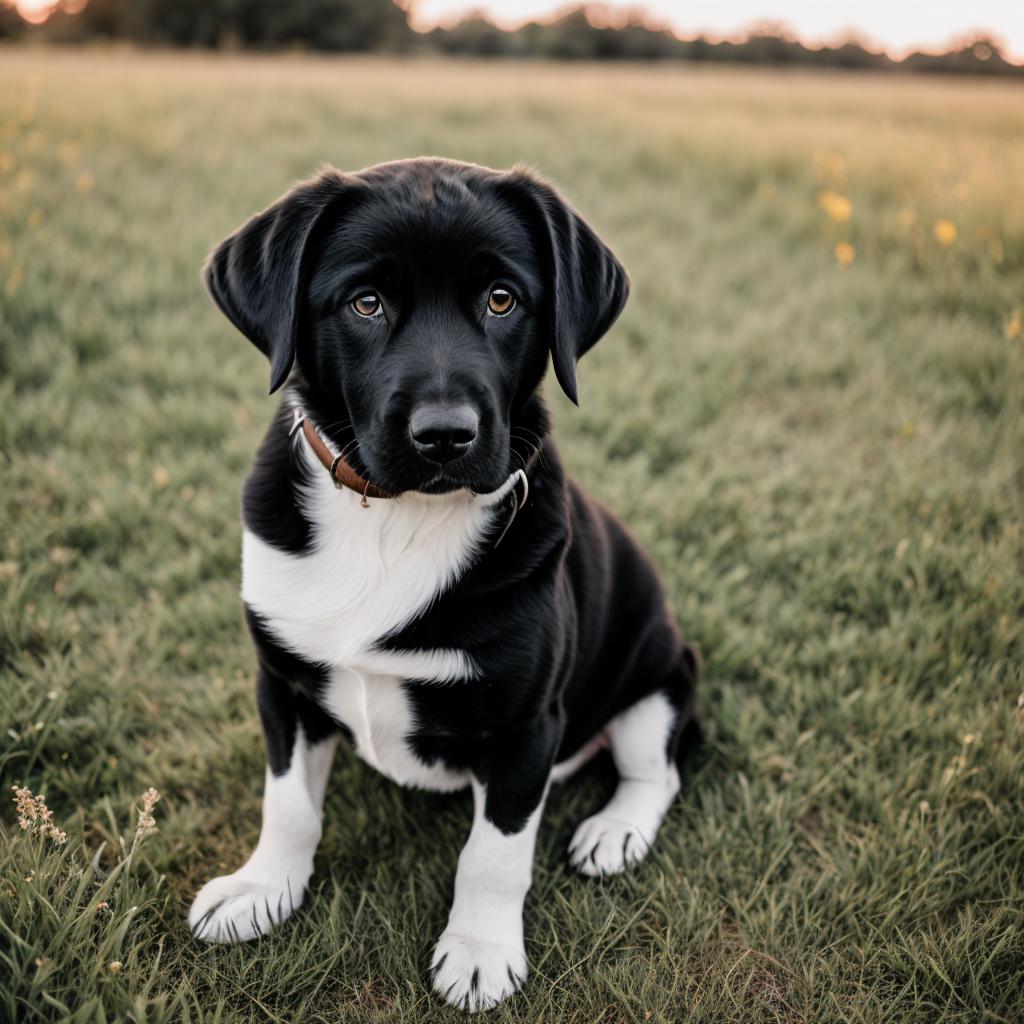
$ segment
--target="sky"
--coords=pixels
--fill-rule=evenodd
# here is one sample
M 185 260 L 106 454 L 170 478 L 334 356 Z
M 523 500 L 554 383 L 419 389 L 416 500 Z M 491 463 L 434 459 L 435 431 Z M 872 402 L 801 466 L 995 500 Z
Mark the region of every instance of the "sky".
M 954 36 L 978 29 L 989 30 L 1005 43 L 1007 56 L 1024 62 L 1024 0 L 643 0 L 639 4 L 686 36 L 700 34 L 723 37 L 739 33 L 746 27 L 755 22 L 783 22 L 803 40 L 812 43 L 828 42 L 852 31 L 899 57 L 914 49 L 940 49 Z M 532 18 L 543 17 L 572 4 L 562 0 L 411 0 L 414 24 L 421 28 L 473 9 L 483 10 L 500 23 L 510 26 Z
M 1024 0 L 642 0 L 617 6 L 642 6 L 684 36 L 701 34 L 713 37 L 729 37 L 758 22 L 782 22 L 805 42 L 822 43 L 853 33 L 898 57 L 914 49 L 943 49 L 952 37 L 976 30 L 988 30 L 1004 43 L 1007 57 L 1024 63 Z M 412 8 L 414 24 L 422 29 L 472 10 L 483 10 L 498 22 L 509 27 L 530 19 L 547 16 L 567 6 L 575 6 L 580 0 L 404 0 L 403 6 Z M 29 20 L 43 20 L 56 0 L 16 0 L 16 6 Z M 69 0 L 73 6 L 84 5 L 84 0 Z

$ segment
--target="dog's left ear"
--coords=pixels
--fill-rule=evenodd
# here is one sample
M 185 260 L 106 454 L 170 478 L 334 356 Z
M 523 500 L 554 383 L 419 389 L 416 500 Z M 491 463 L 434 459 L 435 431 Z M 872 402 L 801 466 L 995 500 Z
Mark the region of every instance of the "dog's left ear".
M 526 199 L 540 225 L 543 242 L 547 251 L 552 292 L 551 307 L 551 354 L 555 374 L 563 390 L 574 404 L 578 404 L 576 363 L 610 328 L 621 312 L 629 296 L 629 279 L 626 271 L 610 249 L 560 194 L 550 185 L 523 169 L 516 168 L 505 178 L 516 196 Z
M 270 394 L 285 382 L 294 361 L 310 241 L 318 224 L 349 190 L 345 177 L 330 167 L 311 180 L 302 183 L 264 211 L 252 217 L 237 232 L 223 241 L 210 255 L 202 271 L 206 286 L 221 311 L 270 360 Z

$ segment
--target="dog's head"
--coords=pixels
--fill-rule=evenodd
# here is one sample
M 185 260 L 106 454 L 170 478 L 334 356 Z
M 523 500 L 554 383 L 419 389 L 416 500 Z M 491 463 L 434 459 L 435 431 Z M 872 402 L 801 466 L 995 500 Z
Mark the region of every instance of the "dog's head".
M 520 168 L 505 172 L 441 159 L 418 159 L 380 165 L 352 175 L 328 169 L 250 220 L 211 254 L 204 280 L 221 311 L 269 358 L 271 393 L 290 378 L 304 406 L 362 474 L 385 490 L 437 493 L 466 488 L 482 493 L 497 489 L 511 471 L 510 431 L 518 413 L 539 385 L 550 353 L 558 381 L 573 402 L 577 399 L 576 362 L 609 328 L 626 302 L 629 280 L 615 256 L 552 187 Z

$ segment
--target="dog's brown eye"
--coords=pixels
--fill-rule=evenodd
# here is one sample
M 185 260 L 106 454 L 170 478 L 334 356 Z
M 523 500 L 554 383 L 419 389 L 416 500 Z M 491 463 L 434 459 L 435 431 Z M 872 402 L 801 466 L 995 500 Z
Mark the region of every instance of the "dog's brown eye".
M 516 303 L 514 295 L 506 289 L 502 288 L 495 288 L 490 291 L 488 302 L 488 309 L 491 314 L 497 316 L 503 316 L 508 314 L 514 307 Z
M 355 299 L 352 303 L 352 307 L 356 313 L 363 317 L 370 318 L 379 314 L 383 308 L 379 296 L 373 293 L 367 293 Z

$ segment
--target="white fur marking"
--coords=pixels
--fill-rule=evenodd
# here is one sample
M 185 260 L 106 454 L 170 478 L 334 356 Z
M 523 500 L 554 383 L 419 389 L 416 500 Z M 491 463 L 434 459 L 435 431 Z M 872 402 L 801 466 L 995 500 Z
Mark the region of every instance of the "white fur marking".
M 264 935 L 301 905 L 313 866 L 313 857 L 321 835 L 322 806 L 337 736 L 310 747 L 299 724 L 289 768 L 282 776 L 275 776 L 267 768 L 261 834 L 256 848 L 245 865 L 232 874 L 213 879 L 201 888 L 189 913 L 189 926 L 199 939 L 209 942 L 245 941 Z
M 352 732 L 357 754 L 370 765 L 394 781 L 407 786 L 449 791 L 464 787 L 469 782 L 469 773 L 452 770 L 442 763 L 427 764 L 413 754 L 406 740 L 415 727 L 402 680 L 393 676 L 363 673 L 351 668 L 332 669 L 328 685 L 321 699 L 328 713 L 337 720 L 345 723 Z
M 426 609 L 454 581 L 478 551 L 492 519 L 494 509 L 514 483 L 514 476 L 491 495 L 475 495 L 467 491 L 437 496 L 408 493 L 395 499 L 375 500 L 363 509 L 360 496 L 346 488 L 337 489 L 299 434 L 293 441 L 309 468 L 309 483 L 302 494 L 303 510 L 315 527 L 312 551 L 300 556 L 277 550 L 246 529 L 243 536 L 242 598 L 290 652 L 307 660 L 331 666 L 399 675 L 425 682 L 449 683 L 477 676 L 477 669 L 466 651 L 389 652 L 376 650 L 376 642 L 405 626 Z
M 666 756 L 667 741 L 677 713 L 663 693 L 656 693 L 640 701 L 613 719 L 605 729 L 620 779 L 613 797 L 599 813 L 585 820 L 577 829 L 570 844 L 570 860 L 583 875 L 596 876 L 616 873 L 643 860 L 652 844 L 667 810 L 680 787 L 678 769 Z
M 454 898 L 447 925 L 432 957 L 433 987 L 448 1003 L 473 1011 L 487 1010 L 520 989 L 528 971 L 523 940 L 522 914 L 525 897 L 531 885 L 534 847 L 544 800 L 528 819 L 522 830 L 507 836 L 484 817 L 485 789 L 473 779 L 474 820 L 470 836 L 459 857 Z

